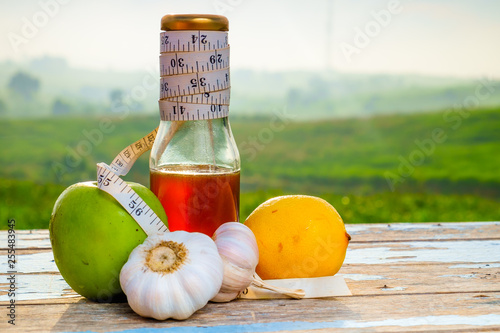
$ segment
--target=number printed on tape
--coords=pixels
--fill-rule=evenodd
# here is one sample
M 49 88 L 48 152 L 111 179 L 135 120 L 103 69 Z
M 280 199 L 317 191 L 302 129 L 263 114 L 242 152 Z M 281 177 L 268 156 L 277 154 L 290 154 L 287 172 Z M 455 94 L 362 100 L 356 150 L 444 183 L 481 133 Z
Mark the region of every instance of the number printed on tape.
M 228 33 L 225 31 L 167 31 L 160 34 L 160 53 L 169 52 L 193 52 L 204 51 L 227 48 L 229 46 L 228 41 Z
M 140 197 L 128 184 L 124 181 L 105 163 L 97 163 L 97 187 L 113 196 L 127 211 L 134 219 L 144 231 L 148 235 L 152 235 L 159 232 L 167 232 L 168 228 L 154 212 Z
M 160 72 L 161 76 L 177 75 L 190 73 L 214 71 L 230 67 L 229 66 L 229 48 L 222 49 L 199 52 L 190 52 L 186 53 L 184 52 L 164 53 L 160 55 Z
M 228 105 L 216 104 L 198 104 L 182 103 L 165 100 L 160 100 L 159 103 L 161 120 L 168 121 L 179 121 L 222 118 L 228 116 L 229 109 Z
M 144 137 L 130 145 L 121 151 L 113 161 L 110 166 L 114 173 L 120 176 L 125 175 L 130 171 L 130 169 L 137 159 L 145 152 L 151 149 L 157 134 L 158 128 L 157 128 Z
M 203 73 L 196 73 L 161 77 L 160 82 L 160 98 L 163 99 L 173 97 L 207 93 L 228 89 L 230 85 L 229 69 L 227 68 L 221 70 Z

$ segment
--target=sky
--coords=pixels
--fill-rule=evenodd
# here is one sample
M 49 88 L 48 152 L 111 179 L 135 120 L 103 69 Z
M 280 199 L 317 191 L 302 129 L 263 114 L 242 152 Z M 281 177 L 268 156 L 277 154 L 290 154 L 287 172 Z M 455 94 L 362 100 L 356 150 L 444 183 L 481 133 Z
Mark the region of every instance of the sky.
M 221 14 L 227 16 L 230 22 L 231 68 L 272 71 L 332 69 L 339 72 L 405 74 L 471 78 L 484 77 L 500 78 L 500 1 L 492 0 L 254 0 L 185 0 L 181 1 L 133 0 L 26 0 L 20 1 L 0 0 L 0 61 L 11 60 L 22 62 L 45 55 L 65 58 L 72 67 L 124 71 L 158 69 L 160 21 L 163 15 L 174 13 L 194 13 Z

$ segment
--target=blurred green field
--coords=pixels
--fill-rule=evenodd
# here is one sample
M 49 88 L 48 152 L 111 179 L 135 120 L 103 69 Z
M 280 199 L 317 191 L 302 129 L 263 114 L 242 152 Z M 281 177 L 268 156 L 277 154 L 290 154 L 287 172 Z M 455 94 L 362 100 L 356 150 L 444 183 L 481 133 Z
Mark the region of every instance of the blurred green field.
M 297 193 L 321 196 L 336 207 L 347 223 L 390 222 L 435 222 L 500 220 L 500 109 L 480 110 L 444 111 L 424 114 L 383 116 L 314 122 L 295 122 L 285 117 L 273 115 L 267 118 L 231 118 L 231 125 L 242 157 L 241 191 L 241 219 L 245 218 L 256 206 L 272 196 Z M 46 118 L 26 120 L 2 120 L 0 124 L 0 140 L 3 150 L 0 156 L 0 220 L 15 218 L 17 228 L 47 228 L 51 209 L 58 195 L 70 184 L 95 178 L 95 164 L 100 161 L 109 162 L 124 147 L 146 134 L 158 125 L 158 117 L 128 117 L 124 119 L 101 116 L 94 118 Z M 125 179 L 149 185 L 148 156 L 142 156 Z M 6 222 L 0 227 L 6 229 Z

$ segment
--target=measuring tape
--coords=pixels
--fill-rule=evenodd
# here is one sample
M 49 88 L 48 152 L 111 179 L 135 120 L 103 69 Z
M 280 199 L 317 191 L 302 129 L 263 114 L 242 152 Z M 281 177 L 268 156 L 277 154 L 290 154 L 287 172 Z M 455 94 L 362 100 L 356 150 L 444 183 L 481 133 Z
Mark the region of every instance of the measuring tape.
M 126 210 L 136 221 L 148 236 L 161 232 L 167 232 L 168 229 L 164 223 L 134 190 L 116 174 L 112 171 L 110 167 L 104 163 L 97 163 L 98 187 L 103 190 L 112 195 Z
M 160 75 L 163 76 L 202 72 L 206 72 L 218 70 L 229 67 L 229 47 L 222 49 L 218 49 L 201 52 L 182 52 L 164 53 L 160 55 Z
M 159 107 L 161 120 L 168 121 L 209 120 L 228 116 L 230 95 L 229 58 L 229 48 L 227 32 L 214 31 L 169 31 L 160 33 L 160 94 Z M 116 157 L 110 165 L 103 163 L 97 163 L 97 183 L 98 187 L 113 196 L 136 221 L 147 235 L 168 231 L 167 227 L 154 212 L 120 176 L 126 175 L 139 157 L 152 148 L 159 128 L 157 128 L 150 133 L 122 150 Z
M 111 165 L 109 166 L 113 172 L 120 176 L 126 175 L 130 170 L 132 166 L 139 157 L 145 152 L 151 149 L 157 134 L 158 127 L 146 136 L 130 145 L 121 151 L 118 155 L 113 161 Z
M 230 74 L 229 70 L 230 48 L 228 42 L 228 33 L 224 31 L 167 31 L 160 34 L 160 94 L 159 107 L 161 119 L 167 121 L 203 120 L 220 118 L 228 116 L 230 95 Z
M 160 115 L 162 120 L 169 121 L 203 120 L 214 119 L 228 116 L 229 110 L 228 105 L 218 104 L 195 104 L 175 102 L 167 100 L 159 100 Z
M 230 99 L 230 93 L 228 88 L 224 90 L 208 93 L 209 92 L 204 93 L 185 96 L 180 96 L 169 98 L 168 97 L 168 101 L 178 102 L 182 103 L 201 104 L 216 104 L 229 105 Z M 164 99 L 159 101 L 160 105 Z
M 147 235 L 151 235 L 160 232 L 165 232 L 169 230 L 164 223 L 134 190 L 124 181 L 118 176 L 126 175 L 138 158 L 145 152 L 151 149 L 155 139 L 158 129 L 156 129 L 141 139 L 122 150 L 110 165 L 103 163 L 97 163 L 97 186 L 114 197 L 137 222 Z
M 227 48 L 229 46 L 228 41 L 228 33 L 225 31 L 167 31 L 160 34 L 160 53 L 171 52 L 195 52 L 204 51 Z
M 187 74 L 160 77 L 160 99 L 167 99 L 171 97 L 183 96 L 195 94 L 209 93 L 211 92 L 224 90 L 229 88 L 229 68 L 225 68 L 217 71 L 201 73 L 196 72 Z

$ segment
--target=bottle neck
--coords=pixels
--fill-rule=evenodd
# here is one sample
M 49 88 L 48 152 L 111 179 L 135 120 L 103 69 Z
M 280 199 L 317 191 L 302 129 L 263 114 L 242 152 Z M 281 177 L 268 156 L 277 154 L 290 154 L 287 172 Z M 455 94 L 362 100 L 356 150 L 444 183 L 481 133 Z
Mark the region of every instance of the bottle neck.
M 214 170 L 221 169 L 232 171 L 239 171 L 240 165 L 240 159 L 237 147 L 233 137 L 229 123 L 228 116 L 223 118 L 188 121 L 161 121 L 157 137 L 153 146 L 151 154 L 150 167 L 154 169 L 172 167 L 180 165 L 193 166 L 209 166 L 205 169 Z

